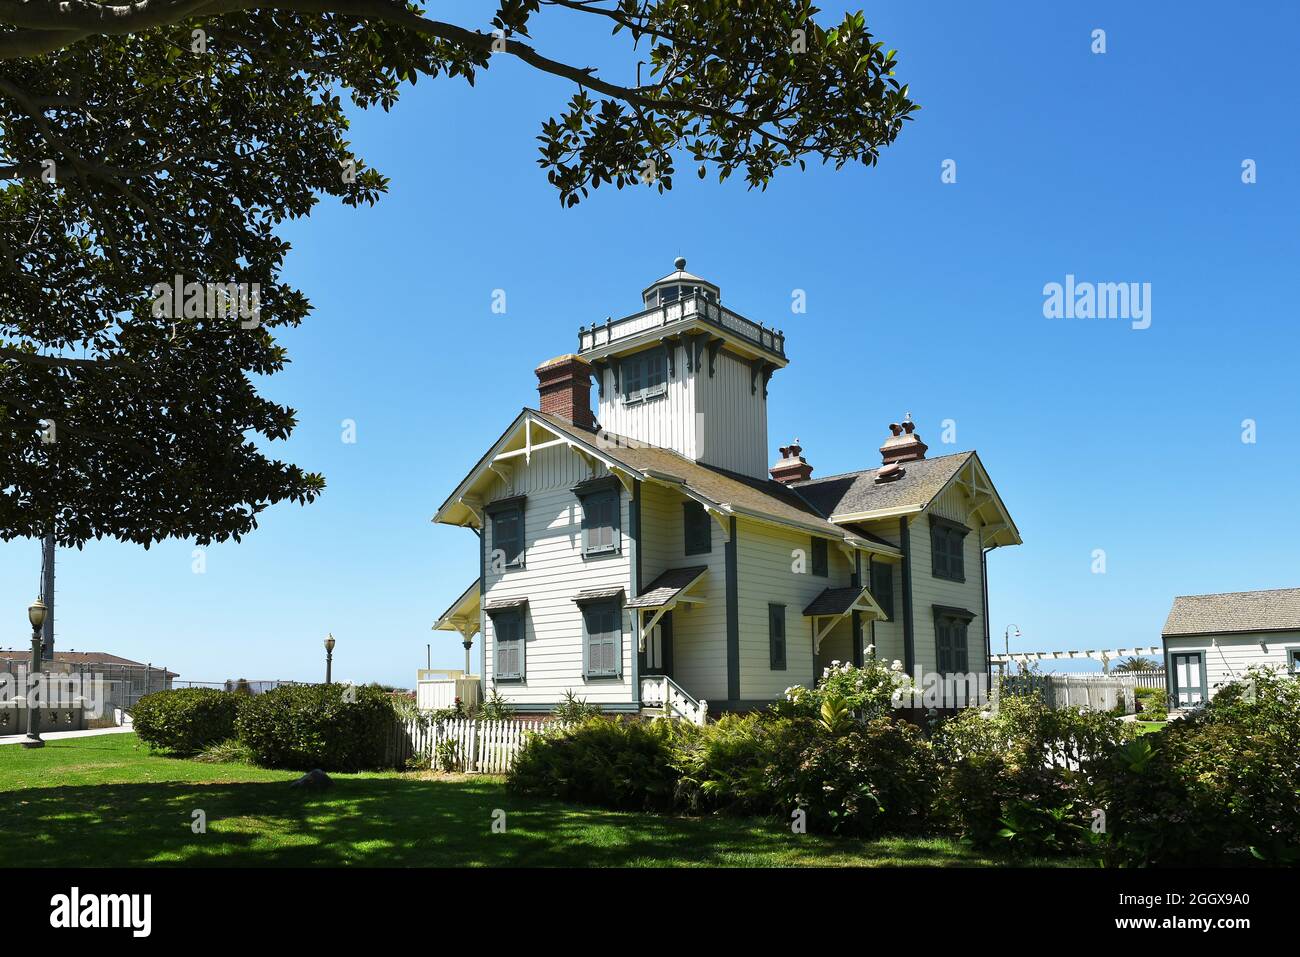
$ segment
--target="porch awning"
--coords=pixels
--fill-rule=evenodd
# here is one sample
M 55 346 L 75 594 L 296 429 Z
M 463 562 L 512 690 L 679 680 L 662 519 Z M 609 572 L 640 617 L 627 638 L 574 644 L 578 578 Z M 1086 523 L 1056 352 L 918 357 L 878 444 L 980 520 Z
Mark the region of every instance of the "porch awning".
M 652 609 L 671 607 L 693 586 L 707 573 L 707 566 L 692 566 L 665 571 L 644 588 L 639 596 L 627 603 L 627 607 Z
M 707 566 L 689 566 L 684 568 L 670 569 L 662 573 L 643 589 L 640 595 L 627 603 L 627 607 L 633 609 L 638 651 L 645 651 L 645 637 L 658 623 L 663 616 L 674 608 L 680 602 L 699 603 L 703 600 L 686 593 L 703 579 L 708 571 Z M 653 612 L 648 622 L 642 620 L 642 611 Z
M 480 599 L 479 582 L 477 578 L 439 618 L 433 626 L 433 630 L 452 631 L 458 632 L 467 642 L 479 631 L 480 609 Z
M 870 620 L 885 620 L 887 616 L 871 595 L 868 587 L 849 586 L 825 589 L 803 610 L 803 616 L 814 619 L 814 654 L 819 652 L 821 641 L 842 620 L 854 611 L 864 614 Z

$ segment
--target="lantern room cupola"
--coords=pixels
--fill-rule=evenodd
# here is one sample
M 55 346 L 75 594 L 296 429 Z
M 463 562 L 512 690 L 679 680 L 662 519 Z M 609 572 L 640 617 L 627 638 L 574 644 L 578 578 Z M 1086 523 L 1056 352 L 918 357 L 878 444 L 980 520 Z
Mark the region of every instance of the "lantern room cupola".
M 674 271 L 650 284 L 642 291 L 642 311 L 580 328 L 578 355 L 593 367 L 598 388 L 597 421 L 608 432 L 673 450 L 690 459 L 760 479 L 768 478 L 766 398 L 770 376 L 787 363 L 782 332 L 723 307 L 718 285 L 686 271 L 685 258 L 674 261 Z
M 712 303 L 720 303 L 720 291 L 717 286 L 699 277 L 685 271 L 686 261 L 685 257 L 678 257 L 674 263 L 675 271 L 654 282 L 643 291 L 643 303 L 648 308 L 654 308 L 694 296 L 699 296 Z

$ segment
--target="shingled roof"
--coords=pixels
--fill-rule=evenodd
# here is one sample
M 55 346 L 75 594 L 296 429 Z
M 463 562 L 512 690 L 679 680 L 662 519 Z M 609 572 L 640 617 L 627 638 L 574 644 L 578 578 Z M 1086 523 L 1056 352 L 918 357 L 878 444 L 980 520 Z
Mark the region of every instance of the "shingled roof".
M 707 566 L 690 566 L 682 568 L 669 569 L 658 576 L 634 599 L 627 603 L 628 608 L 656 608 L 663 607 L 676 599 L 680 593 L 689 587 L 707 571 Z
M 923 507 L 930 503 L 972 456 L 973 452 L 962 452 L 940 457 L 910 461 L 903 464 L 904 474 L 891 482 L 875 482 L 879 469 L 870 469 L 793 483 L 792 487 L 814 507 L 826 516 L 864 513 L 898 508 Z
M 559 417 L 533 410 L 547 424 L 582 441 L 595 445 L 601 453 L 630 468 L 684 484 L 711 502 L 754 513 L 782 522 L 797 524 L 838 539 L 844 538 L 844 529 L 827 521 L 821 513 L 801 495 L 779 482 L 754 478 L 692 461 L 672 450 L 630 442 L 624 445 L 614 436 L 608 441 L 598 439 L 598 434 L 578 427 Z
M 1165 637 L 1265 631 L 1300 631 L 1300 588 L 1279 589 L 1176 597 L 1162 633 Z

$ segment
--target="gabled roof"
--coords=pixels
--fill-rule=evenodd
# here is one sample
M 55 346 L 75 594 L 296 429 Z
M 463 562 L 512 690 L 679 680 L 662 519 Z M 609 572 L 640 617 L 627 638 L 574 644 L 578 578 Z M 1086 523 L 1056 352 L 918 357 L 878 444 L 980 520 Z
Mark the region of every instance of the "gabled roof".
M 642 590 L 640 595 L 627 603 L 628 608 L 659 608 L 670 604 L 684 591 L 697 582 L 707 571 L 707 566 L 691 566 L 666 570 Z
M 803 617 L 819 617 L 833 615 L 841 615 L 851 610 L 855 602 L 862 596 L 864 588 L 859 586 L 847 586 L 849 587 L 825 588 L 803 611 Z
M 1280 589 L 1176 597 L 1162 632 L 1164 637 L 1267 631 L 1300 631 L 1300 588 Z
M 825 515 L 852 514 L 913 506 L 923 508 L 933 500 L 974 453 L 965 452 L 903 463 L 904 475 L 892 481 L 877 483 L 875 479 L 880 469 L 864 470 L 792 483 L 793 487 Z
M 562 432 L 591 443 L 603 454 L 644 476 L 683 485 L 715 505 L 801 527 L 837 539 L 844 539 L 845 530 L 829 522 L 798 494 L 777 481 L 758 479 L 689 460 L 675 451 L 642 444 L 605 433 L 598 433 L 581 428 L 559 417 L 534 411 L 540 419 Z
M 919 513 L 927 508 L 953 484 L 962 485 L 968 493 L 974 511 L 990 509 L 994 517 L 988 525 L 991 535 L 984 542 L 985 546 L 1019 544 L 1021 540 L 1015 524 L 974 451 L 903 462 L 901 476 L 888 481 L 876 482 L 881 469 L 870 469 L 792 483 L 790 487 L 833 522 L 845 525 Z

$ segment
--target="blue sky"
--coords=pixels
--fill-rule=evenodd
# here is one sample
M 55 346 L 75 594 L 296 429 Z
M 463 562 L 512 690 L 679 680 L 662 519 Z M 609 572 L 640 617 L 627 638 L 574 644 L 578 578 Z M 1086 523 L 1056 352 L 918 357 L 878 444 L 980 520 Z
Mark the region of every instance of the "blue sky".
M 818 476 L 876 465 L 887 424 L 910 410 L 933 454 L 977 448 L 1026 542 L 990 556 L 990 603 L 995 648 L 1008 622 L 1021 627 L 1020 650 L 1156 644 L 1173 595 L 1300 585 L 1296 477 L 1300 470 L 1295 274 L 1300 198 L 1292 43 L 1300 12 L 1285 4 L 1238 4 L 1229 18 L 1207 4 L 972 4 L 871 1 L 865 8 L 872 32 L 899 52 L 899 73 L 924 108 L 876 169 L 787 171 L 764 194 L 683 174 L 672 193 L 602 189 L 577 209 L 563 211 L 535 161 L 538 124 L 561 108 L 570 88 L 511 63 L 496 64 L 473 90 L 458 81 L 420 82 L 393 112 L 358 115 L 353 139 L 365 159 L 393 178 L 391 193 L 373 210 L 321 205 L 310 220 L 290 225 L 289 275 L 315 302 L 315 316 L 284 337 L 294 364 L 265 388 L 300 411 L 299 430 L 276 454 L 326 474 L 328 492 L 311 507 L 278 506 L 243 543 L 208 547 L 204 575 L 192 572 L 192 541 L 149 549 L 100 541 L 59 555 L 59 649 L 103 650 L 169 667 L 191 680 L 320 678 L 326 631 L 337 636 L 336 677 L 411 685 L 431 641 L 435 668 L 463 661 L 454 635 L 429 631 L 437 615 L 477 574 L 472 532 L 431 525 L 431 514 L 523 404 L 535 404 L 535 365 L 574 347 L 578 325 L 636 310 L 639 290 L 682 254 L 741 314 L 785 329 L 791 364 L 771 382 L 769 454 L 797 434 Z M 1151 324 L 1043 318 L 1043 287 L 1070 274 L 1082 281 L 1151 283 Z M 0 543 L 0 646 L 25 645 L 25 610 L 38 584 L 38 544 Z M 632 72 L 623 42 L 600 31 L 536 30 L 543 52 Z M 794 289 L 807 292 L 807 314 L 790 313 Z M 956 420 L 956 445 L 941 443 L 942 420 Z M 1257 162 L 1258 183 L 1241 183 L 1244 159 Z M 491 313 L 493 290 L 506 291 L 507 314 Z M 1106 30 L 1106 54 L 1089 51 L 1096 28 Z M 1256 420 L 1257 442 L 1242 442 L 1242 420 Z M 957 183 L 941 183 L 941 164 L 956 161 Z M 341 442 L 343 420 L 356 421 L 356 444 Z M 1094 549 L 1106 551 L 1106 574 L 1092 573 Z M 467 3 L 461 23 L 484 25 Z

